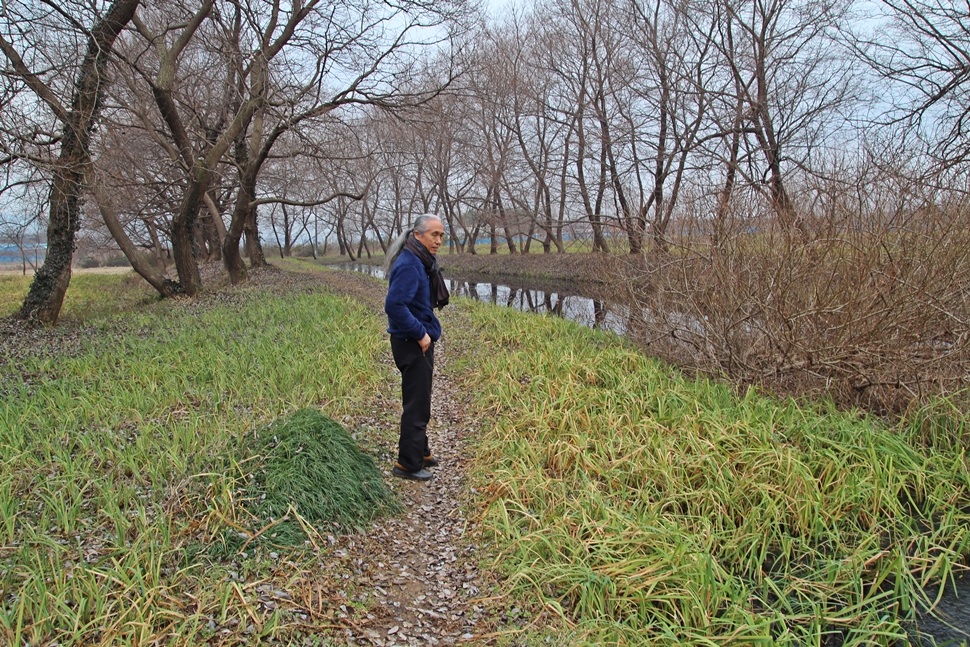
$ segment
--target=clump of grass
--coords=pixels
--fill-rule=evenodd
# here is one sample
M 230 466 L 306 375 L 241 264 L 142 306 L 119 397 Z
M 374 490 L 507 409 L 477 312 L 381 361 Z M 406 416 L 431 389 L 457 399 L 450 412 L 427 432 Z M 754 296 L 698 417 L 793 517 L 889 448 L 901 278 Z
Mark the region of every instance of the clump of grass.
M 303 409 L 286 418 L 277 421 L 254 435 L 253 448 L 260 457 L 248 487 L 255 514 L 270 522 L 295 512 L 307 521 L 316 524 L 339 524 L 344 527 L 361 527 L 378 516 L 399 511 L 401 506 L 382 480 L 382 475 L 371 457 L 362 452 L 349 432 L 337 422 L 313 409 Z M 304 541 L 303 526 L 295 520 L 282 523 L 274 530 L 275 542 L 291 544 Z

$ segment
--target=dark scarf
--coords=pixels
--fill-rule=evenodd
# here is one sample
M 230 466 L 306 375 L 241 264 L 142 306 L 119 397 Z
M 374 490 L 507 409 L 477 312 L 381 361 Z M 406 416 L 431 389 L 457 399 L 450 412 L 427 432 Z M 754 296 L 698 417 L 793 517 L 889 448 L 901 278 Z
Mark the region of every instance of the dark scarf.
M 415 237 L 412 230 L 405 243 L 404 247 L 416 255 L 422 262 L 429 278 L 431 295 L 432 307 L 440 309 L 449 303 L 449 293 L 439 269 L 437 256 L 430 253 Z

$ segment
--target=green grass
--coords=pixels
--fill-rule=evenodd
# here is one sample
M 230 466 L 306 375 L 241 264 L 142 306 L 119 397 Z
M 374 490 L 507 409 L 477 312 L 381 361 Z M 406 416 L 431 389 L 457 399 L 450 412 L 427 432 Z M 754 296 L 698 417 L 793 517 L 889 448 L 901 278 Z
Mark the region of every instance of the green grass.
M 26 296 L 32 277 L 28 276 L 16 275 L 0 275 L 0 316 L 6 317 L 16 312 L 21 305 L 24 297 Z
M 66 294 L 59 320 L 61 324 L 82 321 L 90 321 L 123 312 L 131 308 L 157 301 L 157 293 L 132 271 L 117 274 L 75 273 L 72 277 L 69 289 Z M 18 311 L 34 277 L 19 275 L 2 275 L 0 279 L 0 317 L 6 317 Z
M 320 524 L 338 524 L 345 528 L 362 528 L 369 522 L 384 514 L 402 512 L 402 508 L 383 482 L 382 474 L 371 457 L 361 452 L 351 434 L 338 423 L 313 409 L 303 409 L 247 437 L 251 442 L 254 459 L 246 470 L 251 474 L 247 487 L 251 508 L 264 528 L 272 524 L 272 532 L 262 535 L 278 544 L 302 544 L 314 534 L 309 529 Z
M 117 276 L 76 276 L 69 293 L 76 304 L 90 297 L 92 317 L 105 317 L 80 330 L 80 345 L 67 354 L 39 353 L 3 365 L 0 392 L 0 644 L 132 644 L 192 645 L 213 640 L 258 640 L 260 636 L 290 636 L 313 630 L 299 627 L 307 622 L 280 609 L 271 612 L 259 607 L 256 581 L 272 581 L 274 587 L 297 591 L 314 554 L 287 553 L 293 567 L 282 570 L 254 546 L 220 555 L 212 553 L 227 531 L 251 539 L 261 521 L 246 502 L 247 435 L 301 408 L 314 408 L 338 419 L 355 412 L 388 377 L 376 358 L 384 349 L 383 321 L 349 300 L 320 293 L 275 295 L 242 289 L 207 301 L 165 301 L 112 317 L 107 314 L 145 300 L 136 286 L 128 290 Z M 293 594 L 292 606 L 319 604 Z
M 847 644 L 889 645 L 904 635 L 900 624 L 921 601 L 920 585 L 946 577 L 970 553 L 970 479 L 965 452 L 970 430 L 943 400 L 892 428 L 859 415 L 764 398 L 752 391 L 739 398 L 721 384 L 687 379 L 609 336 L 559 321 L 461 301 L 443 311 L 448 348 L 478 350 L 455 365 L 490 423 L 477 443 L 474 482 L 480 494 L 482 524 L 513 597 L 527 612 L 548 611 L 524 637 L 554 644 L 700 645 L 725 644 L 821 645 L 837 637 Z M 279 511 L 260 510 L 254 500 L 270 489 L 249 487 L 273 446 L 252 444 L 302 409 L 317 410 L 338 421 L 357 412 L 393 376 L 378 359 L 385 351 L 384 318 L 346 299 L 319 293 L 275 294 L 243 288 L 207 300 L 159 302 L 125 277 L 91 275 L 73 286 L 80 344 L 64 354 L 41 352 L 0 362 L 0 627 L 0 644 L 196 645 L 327 635 L 329 614 L 299 619 L 296 610 L 334 606 L 307 586 L 324 555 L 312 525 L 336 513 L 294 515 L 313 551 L 287 551 L 284 565 L 266 555 L 280 545 Z M 294 601 L 273 611 L 259 606 L 262 583 L 290 592 Z M 28 284 L 2 280 L 0 294 L 5 308 Z
M 704 380 L 691 381 L 608 336 L 557 319 L 530 317 L 492 307 L 464 304 L 473 311 L 474 330 L 459 326 L 451 331 L 481 348 L 462 368 L 481 406 L 493 415 L 494 424 L 480 440 L 474 481 L 485 494 L 482 522 L 502 553 L 496 565 L 506 574 L 510 590 L 524 599 L 536 598 L 570 630 L 568 639 L 547 634 L 559 644 L 695 645 L 728 644 L 817 645 L 836 639 L 852 645 L 891 645 L 906 635 L 901 624 L 922 601 L 921 585 L 947 576 L 970 554 L 970 480 L 965 449 L 970 432 L 942 407 L 894 429 L 859 415 L 762 397 L 752 390 L 739 399 L 726 387 Z

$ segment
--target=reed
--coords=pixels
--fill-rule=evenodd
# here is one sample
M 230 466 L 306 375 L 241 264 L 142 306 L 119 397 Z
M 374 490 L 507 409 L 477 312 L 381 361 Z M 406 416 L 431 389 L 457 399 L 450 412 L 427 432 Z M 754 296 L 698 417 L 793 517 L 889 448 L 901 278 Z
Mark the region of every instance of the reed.
M 569 644 L 711 645 L 716 644 L 892 644 L 905 638 L 904 624 L 919 606 L 929 605 L 922 588 L 964 567 L 970 548 L 970 485 L 964 449 L 965 425 L 952 422 L 944 405 L 894 428 L 855 412 L 843 413 L 830 407 L 767 398 L 750 389 L 739 397 L 727 387 L 705 379 L 690 380 L 612 337 L 558 319 L 533 317 L 469 303 L 480 351 L 463 365 L 469 376 L 467 385 L 494 420 L 479 443 L 474 481 L 487 495 L 482 514 L 485 529 L 502 550 L 496 565 L 507 575 L 510 590 L 522 598 L 538 597 L 541 607 L 556 614 L 570 631 Z

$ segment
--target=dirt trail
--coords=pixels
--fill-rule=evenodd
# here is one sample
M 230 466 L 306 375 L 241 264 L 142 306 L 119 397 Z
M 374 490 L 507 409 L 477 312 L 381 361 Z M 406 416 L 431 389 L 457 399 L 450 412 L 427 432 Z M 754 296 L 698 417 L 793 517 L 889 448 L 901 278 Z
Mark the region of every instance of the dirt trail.
M 339 560 L 328 559 L 323 576 L 330 578 L 330 590 L 337 589 L 363 608 L 362 612 L 345 614 L 343 636 L 331 636 L 349 644 L 394 645 L 485 644 L 498 620 L 494 606 L 486 607 L 480 601 L 492 595 L 491 585 L 478 570 L 479 550 L 470 521 L 465 516 L 463 505 L 466 491 L 465 470 L 469 453 L 464 440 L 480 423 L 470 415 L 449 366 L 462 350 L 449 342 L 447 326 L 458 325 L 451 312 L 442 315 L 445 332 L 437 347 L 429 441 L 441 464 L 432 470 L 436 476 L 427 484 L 396 479 L 389 474 L 396 456 L 396 425 L 400 410 L 400 385 L 388 348 L 382 361 L 391 366 L 393 378 L 383 393 L 375 394 L 374 410 L 348 421 L 355 429 L 379 424 L 384 432 L 376 459 L 407 510 L 401 515 L 374 523 L 366 532 L 333 538 L 333 553 Z M 324 277 L 325 282 L 339 292 L 354 297 L 382 316 L 382 296 L 369 279 L 347 273 L 337 273 Z

